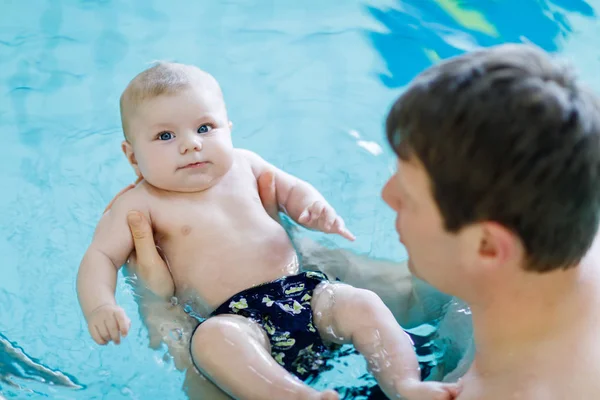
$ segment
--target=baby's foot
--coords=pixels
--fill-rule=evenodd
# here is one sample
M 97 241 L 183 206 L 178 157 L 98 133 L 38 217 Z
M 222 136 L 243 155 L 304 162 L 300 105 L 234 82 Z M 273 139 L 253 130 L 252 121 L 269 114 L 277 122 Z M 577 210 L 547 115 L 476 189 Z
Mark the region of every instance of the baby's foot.
M 330 390 L 326 390 L 323 392 L 321 392 L 319 397 L 317 398 L 320 400 L 339 400 L 339 395 L 336 391 Z
M 326 390 L 322 392 L 319 392 L 313 391 L 310 396 L 303 399 L 305 400 L 339 400 L 339 395 L 336 391 L 330 390 Z
M 402 385 L 400 392 L 402 396 L 408 400 L 453 400 L 458 397 L 460 390 L 458 384 L 449 384 L 437 382 L 411 382 L 410 384 Z

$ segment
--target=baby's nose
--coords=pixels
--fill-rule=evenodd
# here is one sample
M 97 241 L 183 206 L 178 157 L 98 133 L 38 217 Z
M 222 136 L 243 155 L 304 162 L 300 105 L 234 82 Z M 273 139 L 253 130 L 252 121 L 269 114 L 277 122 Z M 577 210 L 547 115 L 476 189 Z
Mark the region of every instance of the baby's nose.
M 200 138 L 196 135 L 193 137 L 188 138 L 182 142 L 181 149 L 180 149 L 182 154 L 183 154 L 189 151 L 198 151 L 202 150 L 202 142 Z

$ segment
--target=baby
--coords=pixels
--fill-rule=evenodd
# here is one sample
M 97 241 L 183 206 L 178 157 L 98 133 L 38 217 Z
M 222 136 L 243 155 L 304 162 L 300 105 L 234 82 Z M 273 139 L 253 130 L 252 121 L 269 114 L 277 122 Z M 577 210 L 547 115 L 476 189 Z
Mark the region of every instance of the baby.
M 92 337 L 98 344 L 117 343 L 128 333 L 130 322 L 115 300 L 117 272 L 134 249 L 126 218 L 131 210 L 140 210 L 151 220 L 157 243 L 167 257 L 169 268 L 152 272 L 157 278 L 151 289 L 163 298 L 193 299 L 194 313 L 205 317 L 193 333 L 190 346 L 191 357 L 196 367 L 230 396 L 242 399 L 338 399 L 337 393 L 330 390 L 319 392 L 301 381 L 318 372 L 324 363 L 321 357 L 331 343 L 352 343 L 366 358 L 383 391 L 391 398 L 426 399 L 452 399 L 456 394 L 456 386 L 421 381 L 417 361 L 410 340 L 375 293 L 338 283 L 331 283 L 321 272 L 300 272 L 295 251 L 283 227 L 269 216 L 262 205 L 257 189 L 257 177 L 267 169 L 275 171 L 277 200 L 291 218 L 306 227 L 355 239 L 332 207 L 311 185 L 276 168 L 251 151 L 233 148 L 230 123 L 220 87 L 212 76 L 193 66 L 171 63 L 159 63 L 133 78 L 121 97 L 121 115 L 125 138 L 122 148 L 140 181 L 135 187 L 119 195 L 99 223 L 92 242 L 81 262 L 78 277 L 78 297 Z

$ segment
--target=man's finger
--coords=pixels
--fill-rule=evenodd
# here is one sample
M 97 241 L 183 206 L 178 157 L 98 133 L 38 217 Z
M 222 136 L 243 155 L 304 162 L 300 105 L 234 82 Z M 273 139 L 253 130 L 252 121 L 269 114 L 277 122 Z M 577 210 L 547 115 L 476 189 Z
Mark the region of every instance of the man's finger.
M 138 266 L 146 266 L 146 267 L 157 264 L 162 264 L 166 265 L 158 253 L 154 239 L 151 225 L 143 213 L 136 211 L 132 211 L 127 214 L 127 221 L 132 234 Z
M 138 211 L 130 211 L 127 215 L 127 221 L 134 239 L 139 241 L 144 241 L 153 240 L 153 236 L 152 229 L 150 224 L 147 220 L 144 214 Z

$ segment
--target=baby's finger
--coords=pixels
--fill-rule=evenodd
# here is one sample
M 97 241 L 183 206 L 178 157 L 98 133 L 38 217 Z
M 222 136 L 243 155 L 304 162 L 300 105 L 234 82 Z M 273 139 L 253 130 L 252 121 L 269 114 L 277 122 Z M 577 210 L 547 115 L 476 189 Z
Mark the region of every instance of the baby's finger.
M 110 336 L 110 338 L 115 344 L 120 344 L 120 338 L 119 329 L 117 325 L 117 321 L 116 317 L 113 312 L 113 315 L 104 320 L 105 324 Z
M 342 218 L 338 216 L 333 225 L 332 232 L 336 233 L 347 239 L 351 241 L 353 241 L 357 238 L 345 227 L 345 224 Z
M 311 218 L 311 214 L 309 208 L 307 208 L 301 213 L 298 219 L 298 222 L 302 224 L 306 224 L 310 219 Z
M 127 336 L 131 323 L 130 319 L 127 316 L 124 311 L 117 311 L 119 312 L 115 312 L 116 322 L 117 320 L 117 326 L 119 331 L 123 337 Z
M 105 326 L 104 325 L 98 326 L 100 325 L 93 325 L 90 330 L 92 337 L 98 345 L 103 345 L 107 344 L 110 338 Z
M 322 230 L 326 232 L 330 232 L 335 222 L 336 218 L 336 213 L 332 210 L 326 207 L 325 207 L 323 212 L 319 218 L 318 224 L 320 224 L 318 226 L 322 228 Z
M 356 239 L 355 235 L 350 231 L 348 229 L 344 228 L 339 233 L 341 236 L 351 241 L 355 241 Z
M 320 217 L 324 212 L 325 206 L 322 202 L 318 201 L 317 201 L 310 207 L 309 208 L 311 216 L 309 223 L 313 226 L 317 224 Z

